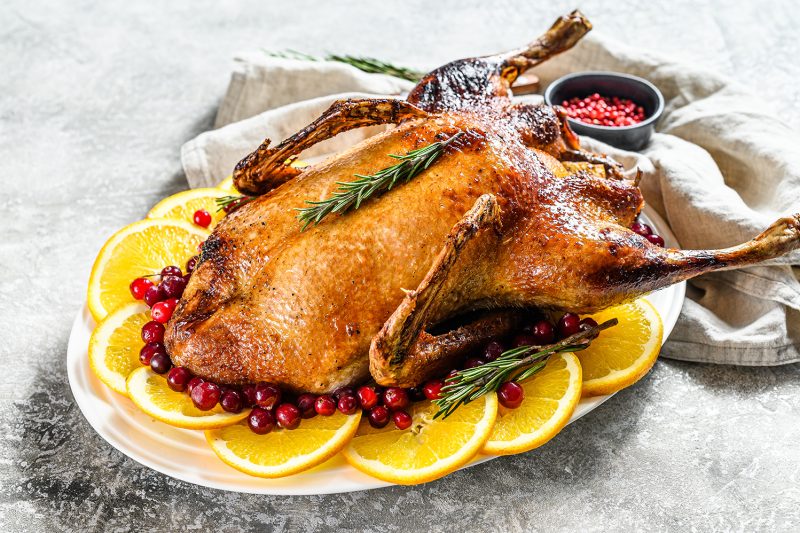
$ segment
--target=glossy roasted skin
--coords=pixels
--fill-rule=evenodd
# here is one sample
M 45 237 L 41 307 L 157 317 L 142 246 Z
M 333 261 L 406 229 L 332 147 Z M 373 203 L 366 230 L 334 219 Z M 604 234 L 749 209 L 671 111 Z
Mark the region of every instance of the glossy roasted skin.
M 519 309 L 540 308 L 588 312 L 616 304 L 706 271 L 751 264 L 798 246 L 798 218 L 785 218 L 752 242 L 723 251 L 685 251 L 659 248 L 628 229 L 644 205 L 637 183 L 620 178 L 618 164 L 582 150 L 558 111 L 544 106 L 514 105 L 509 97 L 511 82 L 528 67 L 571 46 L 590 26 L 578 12 L 559 20 L 547 34 L 526 49 L 499 56 L 453 62 L 429 74 L 404 102 L 377 100 L 340 102 L 306 129 L 271 150 L 267 142 L 236 167 L 235 180 L 239 189 L 261 196 L 226 217 L 205 244 L 201 260 L 169 324 L 165 341 L 172 360 L 202 377 L 229 384 L 271 381 L 293 391 L 326 392 L 373 378 L 381 384 L 411 386 L 440 373 L 469 350 L 514 328 L 521 321 Z M 402 154 L 459 133 L 464 132 L 431 167 L 411 180 L 343 215 L 331 215 L 304 232 L 295 214 L 307 201 L 328 198 L 341 181 L 352 181 L 354 174 L 370 174 L 395 162 L 387 154 Z M 348 128 L 392 122 L 398 126 L 303 171 L 290 170 L 286 162 L 307 146 Z M 427 332 L 433 325 L 468 312 L 479 312 L 459 328 L 436 335 Z M 591 172 L 575 171 L 574 160 L 597 161 Z

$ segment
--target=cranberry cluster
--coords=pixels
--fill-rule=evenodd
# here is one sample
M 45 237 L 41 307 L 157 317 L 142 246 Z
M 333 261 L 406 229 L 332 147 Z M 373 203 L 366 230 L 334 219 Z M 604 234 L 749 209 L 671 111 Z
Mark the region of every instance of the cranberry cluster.
M 644 237 L 653 244 L 661 247 L 665 247 L 665 242 L 662 237 L 654 233 L 652 229 L 648 224 L 644 223 L 638 218 L 631 226 L 631 230 L 636 233 Z
M 171 317 L 178 300 L 182 295 L 197 261 L 196 256 L 187 261 L 185 276 L 178 266 L 168 266 L 162 269 L 159 275 L 152 276 L 159 279 L 157 284 L 148 277 L 139 277 L 132 281 L 129 288 L 133 297 L 138 300 L 144 300 L 150 308 L 151 321 L 147 322 L 142 328 L 141 337 L 145 344 L 140 351 L 140 361 L 145 365 L 149 365 L 154 372 L 161 374 L 168 372 L 172 365 L 163 343 L 165 325 Z
M 551 344 L 586 329 L 597 326 L 596 321 L 588 317 L 581 319 L 576 313 L 566 313 L 554 324 L 544 318 L 540 318 L 525 326 L 505 342 L 498 340 L 491 341 L 485 346 L 482 357 L 472 357 L 466 360 L 463 368 L 470 368 L 482 365 L 495 360 L 507 350 L 524 346 L 541 346 Z M 524 399 L 524 390 L 519 384 L 513 381 L 509 381 L 502 384 L 497 391 L 499 403 L 509 409 L 518 408 Z M 435 384 L 439 389 L 444 385 L 444 381 L 434 381 L 425 385 Z M 445 378 L 449 377 L 457 371 L 452 371 Z
M 606 97 L 595 93 L 584 98 L 574 97 L 568 100 L 563 101 L 562 105 L 566 110 L 569 117 L 588 124 L 599 125 L 611 127 L 631 126 L 643 121 L 645 117 L 643 106 L 638 106 L 630 99 L 615 97 Z

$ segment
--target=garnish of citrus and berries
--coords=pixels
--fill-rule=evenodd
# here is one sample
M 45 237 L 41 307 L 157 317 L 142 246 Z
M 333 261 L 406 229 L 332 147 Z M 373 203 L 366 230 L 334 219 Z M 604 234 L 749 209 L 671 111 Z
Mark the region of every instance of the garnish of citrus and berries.
M 88 289 L 89 307 L 97 322 L 89 344 L 89 363 L 96 376 L 111 389 L 130 398 L 138 408 L 156 420 L 182 429 L 203 430 L 210 446 L 223 462 L 250 475 L 270 478 L 291 475 L 316 466 L 340 452 L 354 468 L 388 482 L 407 484 L 430 481 L 462 467 L 479 453 L 511 455 L 542 446 L 565 426 L 582 396 L 613 393 L 639 380 L 656 361 L 663 329 L 657 311 L 644 299 L 582 318 L 570 312 L 556 317 L 543 314 L 507 338 L 495 339 L 444 376 L 409 389 L 368 384 L 338 389 L 329 394 L 291 394 L 270 382 L 231 386 L 194 376 L 187 368 L 173 366 L 163 342 L 165 328 L 198 262 L 198 248 L 226 212 L 218 209 L 219 200 L 231 196 L 230 184 L 221 183 L 219 188 L 187 191 L 165 199 L 151 210 L 147 219 L 127 226 L 111 237 L 95 260 Z M 645 224 L 637 220 L 632 229 L 655 244 L 663 246 L 663 241 Z

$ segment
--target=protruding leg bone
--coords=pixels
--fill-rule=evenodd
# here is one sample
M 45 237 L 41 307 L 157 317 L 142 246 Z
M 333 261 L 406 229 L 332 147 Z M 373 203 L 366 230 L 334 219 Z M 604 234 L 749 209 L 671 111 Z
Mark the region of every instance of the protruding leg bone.
M 568 15 L 559 17 L 549 30 L 525 48 L 503 54 L 503 62 L 504 68 L 501 74 L 512 84 L 520 74 L 550 58 L 571 48 L 587 33 L 592 29 L 592 25 L 579 10 L 575 10 Z
M 696 276 L 706 272 L 739 268 L 755 264 L 778 257 L 800 247 L 800 213 L 777 220 L 763 232 L 751 240 L 737 246 L 719 250 L 668 250 L 667 262 L 674 267 L 678 267 L 679 279 L 671 283 Z
M 435 111 L 470 109 L 493 104 L 498 97 L 504 98 L 509 96 L 509 88 L 521 73 L 553 56 L 565 51 L 572 47 L 591 29 L 591 25 L 579 11 L 573 11 L 570 15 L 559 18 L 547 32 L 527 47 L 502 54 L 475 58 L 467 58 L 451 62 L 424 76 L 408 96 L 408 100 L 424 110 Z
M 237 164 L 233 173 L 234 182 L 238 190 L 249 195 L 261 195 L 275 188 L 299 174 L 302 170 L 290 166 L 291 161 L 297 157 L 301 152 L 317 143 L 330 138 L 342 132 L 368 126 L 401 122 L 408 119 L 427 117 L 427 113 L 404 101 L 392 99 L 364 99 L 362 100 L 343 100 L 335 102 L 323 115 L 303 129 L 282 142 L 274 148 L 269 148 L 270 140 L 266 139 L 256 150 L 247 156 Z
M 698 250 L 664 249 L 648 243 L 639 248 L 629 248 L 625 262 L 614 261 L 598 268 L 597 275 L 588 278 L 595 292 L 579 293 L 579 297 L 557 302 L 552 307 L 568 308 L 578 312 L 592 312 L 602 308 L 628 301 L 645 294 L 706 273 L 745 267 L 778 257 L 800 247 L 800 213 L 777 221 L 754 239 L 733 247 L 716 250 Z M 529 305 L 536 305 L 536 302 L 525 302 Z

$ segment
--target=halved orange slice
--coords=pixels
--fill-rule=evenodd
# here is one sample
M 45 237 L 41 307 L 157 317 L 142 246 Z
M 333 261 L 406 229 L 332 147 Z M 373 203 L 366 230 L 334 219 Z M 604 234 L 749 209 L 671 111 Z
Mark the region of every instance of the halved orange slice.
M 127 388 L 128 394 L 132 401 L 144 412 L 155 419 L 176 427 L 187 429 L 214 429 L 235 424 L 247 417 L 249 410 L 245 409 L 238 413 L 230 413 L 223 410 L 219 404 L 209 411 L 201 411 L 195 407 L 188 393 L 174 391 L 170 389 L 165 378 L 155 373 L 148 367 L 143 367 L 130 374 L 127 380 Z
M 618 318 L 618 325 L 603 331 L 586 350 L 576 352 L 583 371 L 583 396 L 593 396 L 611 394 L 631 385 L 637 381 L 649 371 L 657 359 L 661 346 L 663 334 L 663 326 L 660 316 L 654 307 L 644 298 L 604 310 L 591 316 L 599 323 L 614 318 Z
M 324 462 L 338 453 L 351 439 L 358 428 L 361 416 L 360 412 L 354 415 L 347 415 L 337 412 L 330 416 L 319 416 L 302 420 L 298 428 L 293 430 L 277 429 L 265 435 L 257 435 L 250 430 L 246 422 L 211 431 L 206 431 L 205 436 L 211 447 L 221 460 L 236 469 L 254 476 L 269 478 L 283 477 L 309 469 Z
M 230 191 L 217 188 L 198 188 L 180 192 L 163 199 L 151 209 L 146 218 L 167 218 L 181 220 L 193 223 L 194 213 L 198 210 L 206 210 L 211 216 L 211 223 L 207 229 L 213 229 L 226 213 L 218 209 L 217 199 L 232 195 Z
M 491 433 L 497 413 L 498 404 L 496 394 L 489 394 L 461 406 L 446 418 L 432 418 L 439 408 L 428 401 L 415 403 L 408 409 L 413 421 L 410 429 L 400 430 L 391 424 L 383 429 L 374 429 L 366 420 L 362 420 L 357 434 L 343 450 L 345 457 L 350 464 L 359 470 L 382 480 L 400 484 L 418 484 L 439 478 L 459 468 L 471 460 L 483 446 Z
M 141 338 L 141 327 L 150 320 L 149 306 L 139 302 L 132 302 L 122 306 L 110 314 L 96 326 L 91 336 L 88 350 L 90 366 L 94 373 L 100 380 L 114 391 L 127 396 L 126 379 L 131 372 L 142 367 L 139 358 L 139 351 L 144 344 Z
M 515 409 L 507 409 L 501 405 L 491 436 L 483 449 L 483 453 L 501 455 L 521 453 L 543 445 L 560 432 L 569 420 L 581 397 L 582 376 L 580 363 L 574 353 L 558 353 L 551 356 L 544 368 L 530 378 L 520 383 L 524 391 L 524 398 L 521 405 Z
M 126 226 L 112 235 L 100 251 L 92 268 L 87 293 L 88 306 L 93 316 L 98 322 L 123 304 L 135 302 L 129 290 L 129 285 L 136 277 L 158 273 L 164 267 L 170 265 L 183 266 L 187 260 L 198 253 L 198 246 L 209 235 L 208 231 L 189 222 L 165 219 L 147 219 Z

